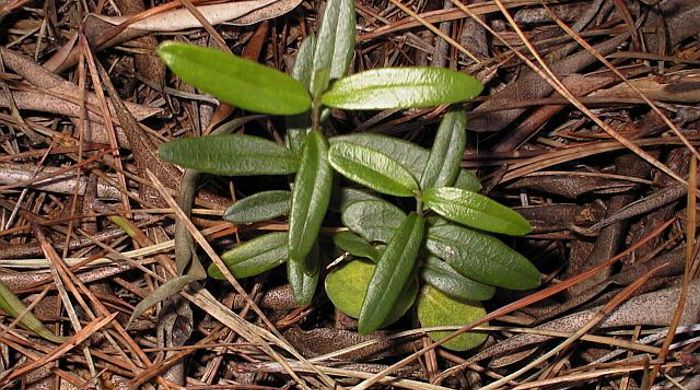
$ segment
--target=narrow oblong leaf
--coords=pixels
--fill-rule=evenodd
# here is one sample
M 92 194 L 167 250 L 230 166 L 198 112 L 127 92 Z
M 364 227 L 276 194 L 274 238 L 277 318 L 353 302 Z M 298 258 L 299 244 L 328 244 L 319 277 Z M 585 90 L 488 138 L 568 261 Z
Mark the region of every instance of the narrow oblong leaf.
M 269 233 L 248 241 L 234 248 L 223 253 L 221 257 L 227 267 L 236 278 L 244 278 L 258 275 L 276 267 L 285 262 L 288 257 L 288 234 L 285 232 L 276 232 L 274 233 Z M 224 276 L 215 264 L 211 264 L 208 270 L 208 275 L 214 279 L 225 280 Z
M 531 227 L 528 221 L 517 212 L 492 200 L 485 196 L 473 192 L 451 187 L 443 187 L 439 188 L 430 188 L 424 191 L 422 198 L 426 206 L 447 219 L 475 228 L 491 232 L 512 235 L 525 235 L 531 231 Z
M 296 172 L 299 165 L 299 158 L 285 147 L 263 138 L 249 135 L 231 134 L 224 135 L 197 137 L 172 140 L 158 147 L 159 156 L 165 160 L 184 167 L 211 174 L 236 176 L 265 175 L 284 175 Z
M 293 78 L 297 80 L 309 90 L 312 74 L 315 45 L 316 39 L 312 33 L 303 40 L 297 52 L 295 62 L 291 74 Z M 306 135 L 310 131 L 311 123 L 309 112 L 286 117 L 286 134 L 285 141 L 290 150 L 301 155 L 304 140 Z
M 384 200 L 365 200 L 356 202 L 352 204 L 343 210 L 341 217 L 343 224 L 366 240 L 372 242 L 379 242 L 388 243 L 394 235 L 396 230 L 400 226 L 402 221 L 406 218 L 406 214 L 398 207 Z
M 349 179 L 382 193 L 390 195 L 408 197 L 413 196 L 418 190 L 418 185 L 412 174 L 398 162 L 385 154 L 363 146 L 349 143 L 336 143 L 331 146 L 328 155 L 328 160 L 334 169 Z
M 425 221 L 422 215 L 411 213 L 404 220 L 397 230 L 394 236 L 389 242 L 385 251 L 377 264 L 367 289 L 360 313 L 358 324 L 358 331 L 363 334 L 369 333 L 379 328 L 384 324 L 394 307 L 399 301 L 401 294 L 413 277 L 416 260 L 421 247 L 425 229 Z
M 316 287 L 318 283 L 320 263 L 318 243 L 315 243 L 310 251 L 305 258 L 298 260 L 291 258 L 287 263 L 287 276 L 295 301 L 299 305 L 306 305 L 310 304 L 313 298 Z
M 343 211 L 351 205 L 357 202 L 367 200 L 381 200 L 381 198 L 364 190 L 347 187 L 342 187 L 333 190 L 329 207 L 337 211 Z
M 308 111 L 311 106 L 311 100 L 306 87 L 286 74 L 272 68 L 214 49 L 170 41 L 161 44 L 157 50 L 158 54 L 168 67 L 184 81 L 214 96 L 227 103 L 249 111 L 275 115 L 292 115 Z
M 474 322 L 487 314 L 480 302 L 460 300 L 445 294 L 430 286 L 426 286 L 419 294 L 417 305 L 417 312 L 419 321 L 422 327 L 428 327 L 449 326 L 453 325 L 462 326 Z M 471 331 L 462 334 L 442 344 L 445 348 L 456 351 L 465 351 L 481 345 L 488 338 L 488 333 Z M 451 334 L 451 331 L 436 331 L 427 333 L 432 340 L 437 341 Z
M 318 32 L 318 38 L 314 54 L 313 71 L 310 91 L 317 91 L 319 94 L 326 90 L 330 80 L 342 77 L 346 72 L 352 58 L 355 40 L 355 30 L 356 22 L 355 17 L 354 0 L 329 0 L 326 5 Z
M 381 152 L 395 160 L 403 166 L 411 173 L 414 178 L 420 178 L 426 166 L 429 156 L 429 151 L 422 147 L 399 138 L 391 137 L 379 134 L 367 133 L 352 133 L 350 134 L 333 137 L 329 139 L 330 144 L 341 143 L 351 143 L 364 146 Z M 481 185 L 478 179 L 471 172 L 461 169 L 453 186 L 477 192 L 481 189 Z
M 341 232 L 333 236 L 333 241 L 336 246 L 342 250 L 347 252 L 352 255 L 358 257 L 371 259 L 375 262 L 379 261 L 380 256 L 379 252 L 367 241 L 361 237 L 351 232 Z
M 44 324 L 29 311 L 27 311 L 27 306 L 2 283 L 0 281 L 0 310 L 17 319 L 22 313 L 23 315 L 19 322 L 23 326 L 45 339 L 57 343 L 61 343 L 67 339 L 61 336 L 57 336 L 44 326 Z
M 480 180 L 471 172 L 464 169 L 461 169 L 453 185 L 455 187 L 465 190 L 475 192 L 479 192 L 482 188 Z
M 328 207 L 332 185 L 332 170 L 327 158 L 328 144 L 324 136 L 319 131 L 313 131 L 307 135 L 304 145 L 301 164 L 295 178 L 289 224 L 289 251 L 290 257 L 297 260 L 304 259 L 310 251 L 315 242 Z
M 460 102 L 471 99 L 476 96 L 482 91 L 483 87 L 480 81 L 468 75 L 448 69 L 431 67 L 405 67 L 403 68 L 380 68 L 366 71 L 338 80 L 331 87 L 322 97 L 322 103 L 330 107 L 351 110 L 372 110 L 418 108 L 429 107 Z
M 231 206 L 224 212 L 223 219 L 235 224 L 242 224 L 251 223 L 269 220 L 286 214 L 289 212 L 291 204 L 291 191 L 275 190 L 273 191 L 264 191 L 250 196 L 238 201 Z
M 127 323 L 126 329 L 128 329 L 132 322 L 152 306 L 178 293 L 188 285 L 193 282 L 199 279 L 196 275 L 181 275 L 169 280 L 160 286 L 136 305 Z
M 426 243 L 427 249 L 436 256 L 443 259 L 456 271 L 468 278 L 486 284 L 516 290 L 532 289 L 538 286 L 540 282 L 540 273 L 526 258 L 493 236 L 477 231 L 452 224 L 429 227 Z
M 466 143 L 466 112 L 459 110 L 448 112 L 444 117 L 440 124 L 424 170 L 420 179 L 420 185 L 421 189 L 426 189 L 432 187 L 440 187 L 451 186 L 457 178 L 460 172 L 460 164 L 462 160 Z
M 435 257 L 430 256 L 426 260 L 421 270 L 420 275 L 422 279 L 435 288 L 446 294 L 459 299 L 479 301 L 491 299 L 495 293 L 495 289 L 493 286 L 484 284 L 465 277 L 456 271 L 448 264 L 444 261 Z
M 336 308 L 347 315 L 353 318 L 358 318 L 360 314 L 366 291 L 376 267 L 375 264 L 360 260 L 353 260 L 331 271 L 325 279 L 325 290 L 328 297 Z M 386 327 L 396 321 L 404 315 L 414 303 L 418 290 L 418 285 L 413 279 L 401 294 L 398 303 L 394 306 L 381 327 Z

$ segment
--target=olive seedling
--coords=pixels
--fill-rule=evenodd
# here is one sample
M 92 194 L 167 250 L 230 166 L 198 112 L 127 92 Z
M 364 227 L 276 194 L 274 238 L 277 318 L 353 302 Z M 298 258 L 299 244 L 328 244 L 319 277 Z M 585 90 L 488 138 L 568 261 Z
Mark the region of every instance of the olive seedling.
M 328 297 L 340 311 L 358 319 L 358 330 L 363 334 L 390 325 L 416 304 L 419 322 L 425 326 L 463 324 L 486 313 L 478 302 L 492 297 L 495 286 L 512 289 L 531 289 L 539 285 L 539 271 L 526 259 L 489 233 L 519 235 L 528 234 L 531 225 L 518 213 L 478 193 L 481 187 L 475 176 L 459 167 L 466 142 L 466 114 L 458 109 L 447 112 L 439 125 L 431 150 L 403 140 L 376 134 L 352 133 L 327 139 L 322 126 L 331 109 L 366 110 L 421 108 L 464 102 L 480 94 L 483 85 L 475 78 L 453 70 L 424 67 L 380 68 L 345 76 L 354 52 L 355 12 L 352 0 L 329 0 L 317 37 L 307 36 L 299 48 L 291 77 L 272 68 L 212 49 L 171 42 L 162 43 L 157 52 L 171 70 L 183 80 L 229 104 L 248 111 L 286 117 L 287 129 L 285 146 L 261 137 L 237 134 L 172 140 L 159 148 L 159 156 L 178 165 L 211 174 L 234 176 L 269 175 L 295 175 L 288 190 L 266 190 L 238 201 L 227 210 L 223 218 L 236 224 L 254 223 L 288 215 L 289 231 L 260 235 L 221 255 L 233 275 L 240 278 L 257 275 L 286 263 L 288 280 L 298 304 L 310 303 L 321 275 L 319 232 L 328 215 L 338 210 L 346 230 L 333 236 L 333 243 L 348 255 L 350 260 L 331 270 L 324 283 Z M 460 351 L 482 343 L 483 335 L 471 332 L 446 345 Z M 408 212 L 396 205 L 401 198 L 414 200 Z M 221 271 L 212 265 L 208 271 L 209 277 L 222 278 Z M 331 196 L 341 199 L 335 211 L 330 210 Z M 346 180 L 333 180 L 337 173 Z M 350 189 L 348 182 L 362 187 Z

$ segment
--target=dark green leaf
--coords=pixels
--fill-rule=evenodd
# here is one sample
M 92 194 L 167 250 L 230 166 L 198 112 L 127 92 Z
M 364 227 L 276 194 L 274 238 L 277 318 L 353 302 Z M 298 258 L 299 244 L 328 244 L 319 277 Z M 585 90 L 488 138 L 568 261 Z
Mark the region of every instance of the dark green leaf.
M 127 327 L 128 329 L 132 322 L 152 306 L 167 299 L 183 290 L 189 284 L 199 279 L 199 277 L 191 274 L 187 274 L 178 276 L 164 283 L 138 303 L 134 309 L 127 323 L 126 329 Z
M 379 192 L 390 195 L 407 197 L 414 196 L 418 189 L 416 181 L 409 171 L 404 168 L 399 162 L 382 153 L 366 147 L 350 143 L 336 143 L 331 146 L 328 155 L 328 160 L 335 170 L 352 180 Z
M 333 182 L 332 171 L 327 159 L 328 145 L 324 136 L 319 131 L 313 131 L 307 135 L 303 150 L 301 164 L 295 178 L 289 224 L 289 254 L 292 259 L 303 260 L 312 248 L 316 240 L 324 217 L 328 207 Z
M 328 297 L 336 308 L 347 315 L 353 318 L 358 318 L 360 314 L 366 291 L 376 267 L 372 263 L 359 260 L 353 260 L 335 269 L 329 273 L 325 280 L 325 289 Z M 391 324 L 403 316 L 414 303 L 418 290 L 418 285 L 414 278 L 402 293 L 397 304 L 393 308 L 386 320 L 380 327 L 385 327 Z
M 533 289 L 539 285 L 540 273 L 526 258 L 494 237 L 490 235 L 456 225 L 451 224 L 432 227 L 428 230 L 427 249 L 436 256 L 445 260 L 455 270 L 466 277 L 487 284 L 517 290 Z
M 479 94 L 483 87 L 477 79 L 462 73 L 447 69 L 430 67 L 406 67 L 402 68 L 380 68 L 366 71 L 338 80 L 331 87 L 322 97 L 322 102 L 325 106 L 349 110 L 374 110 L 416 108 L 429 107 L 460 102 L 471 99 Z
M 429 157 L 429 151 L 413 143 L 397 138 L 378 134 L 366 133 L 354 133 L 346 135 L 333 137 L 328 140 L 332 145 L 336 143 L 351 143 L 368 147 L 383 153 L 395 160 L 405 167 L 415 178 L 421 177 Z M 479 191 L 481 186 L 477 178 L 472 174 L 465 170 L 461 170 L 454 186 L 473 191 Z
M 334 190 L 331 199 L 330 205 L 333 209 L 341 212 L 354 203 L 366 200 L 382 200 L 377 196 L 369 193 L 363 190 L 346 187 L 342 187 L 339 189 Z
M 32 314 L 20 299 L 9 290 L 4 284 L 0 282 L 0 310 L 17 319 L 21 315 L 23 315 L 19 322 L 21 324 L 26 328 L 32 331 L 44 339 L 57 343 L 65 342 L 66 338 L 54 335 L 50 330 L 45 327 L 43 323 Z
M 328 0 L 318 33 L 318 38 L 315 50 L 313 67 L 314 71 L 311 83 L 311 91 L 317 91 L 321 93 L 326 90 L 330 80 L 342 77 L 346 72 L 352 59 L 355 39 L 355 12 L 353 0 Z
M 343 224 L 351 230 L 370 242 L 377 241 L 387 243 L 394 235 L 396 230 L 400 226 L 402 221 L 406 218 L 406 214 L 398 207 L 384 200 L 368 200 L 364 201 L 355 202 L 342 211 L 341 217 Z
M 495 287 L 474 281 L 465 277 L 456 271 L 445 262 L 432 256 L 427 258 L 422 269 L 420 274 L 421 278 L 429 284 L 446 294 L 459 299 L 480 301 L 491 299 L 495 293 Z
M 166 65 L 184 81 L 214 96 L 227 103 L 250 111 L 275 115 L 292 115 L 308 111 L 311 105 L 311 100 L 306 87 L 286 74 L 272 68 L 214 49 L 169 41 L 161 44 L 157 52 Z
M 318 281 L 320 264 L 318 243 L 314 243 L 310 251 L 306 257 L 299 260 L 290 259 L 287 263 L 287 273 L 288 281 L 291 287 L 294 298 L 298 305 L 306 305 L 311 304 Z
M 356 257 L 367 258 L 376 262 L 379 260 L 380 256 L 379 252 L 367 241 L 361 237 L 351 232 L 341 232 L 333 236 L 333 241 L 336 246 L 342 250 L 347 252 Z
M 463 301 L 444 294 L 438 290 L 429 286 L 424 287 L 418 297 L 417 312 L 421 327 L 456 326 L 463 326 L 477 320 L 487 314 L 479 302 Z M 465 351 L 481 345 L 488 338 L 488 333 L 471 331 L 464 333 L 443 344 L 445 348 L 456 351 Z M 435 332 L 428 332 L 428 336 L 436 342 L 454 332 L 448 331 L 437 331 Z
M 255 276 L 278 266 L 286 261 L 288 257 L 288 234 L 285 232 L 277 232 L 264 235 L 248 241 L 224 253 L 221 257 L 224 262 L 233 275 L 237 278 L 243 278 Z M 208 273 L 210 277 L 221 280 L 225 279 L 223 275 L 216 265 L 212 264 L 208 269 Z
M 437 131 L 431 151 L 420 180 L 420 187 L 424 190 L 431 187 L 441 187 L 450 186 L 454 183 L 460 172 L 460 166 L 464 153 L 464 149 L 466 145 L 466 113 L 462 110 L 449 112 L 445 115 Z
M 238 201 L 231 206 L 224 212 L 223 219 L 236 224 L 242 224 L 251 223 L 269 220 L 289 213 L 291 202 L 291 191 L 273 190 L 275 191 L 266 191 L 255 194 Z
M 309 35 L 303 41 L 299 48 L 291 75 L 295 79 L 302 83 L 308 90 L 310 87 L 313 65 L 314 52 L 315 48 L 315 35 Z M 286 118 L 286 144 L 295 153 L 301 154 L 302 149 L 305 136 L 310 131 L 311 123 L 309 113 L 305 112 L 297 115 L 291 116 Z
M 241 176 L 260 175 L 282 175 L 296 172 L 299 165 L 299 158 L 288 149 L 271 141 L 255 136 L 233 134 L 229 135 L 210 136 L 178 139 L 165 143 L 159 147 L 159 154 L 161 158 L 186 168 L 190 168 L 202 172 L 221 175 Z
M 473 192 L 451 187 L 429 188 L 423 194 L 423 200 L 426 206 L 448 219 L 465 225 L 490 232 L 514 235 L 523 235 L 529 233 L 531 229 L 529 222 L 518 213 L 482 195 Z
M 392 311 L 399 301 L 402 293 L 413 277 L 416 260 L 420 250 L 425 230 L 425 222 L 423 216 L 413 213 L 406 217 L 397 230 L 379 261 L 371 278 L 362 306 L 358 323 L 358 329 L 360 333 L 365 334 L 372 332 L 384 324 Z

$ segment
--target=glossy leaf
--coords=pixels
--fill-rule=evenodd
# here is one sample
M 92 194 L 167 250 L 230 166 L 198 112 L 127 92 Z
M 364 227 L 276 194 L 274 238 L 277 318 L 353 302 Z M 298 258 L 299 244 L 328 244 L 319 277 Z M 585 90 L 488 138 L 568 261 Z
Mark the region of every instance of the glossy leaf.
M 431 67 L 405 67 L 403 68 L 380 68 L 366 71 L 338 80 L 331 87 L 322 97 L 322 102 L 325 106 L 349 110 L 374 110 L 416 108 L 429 107 L 460 102 L 476 97 L 484 88 L 477 79 L 462 73 L 448 69 Z
M 417 305 L 417 312 L 419 321 L 422 327 L 454 326 L 462 326 L 477 320 L 487 314 L 480 302 L 460 300 L 449 296 L 430 286 L 425 286 L 419 295 Z M 441 345 L 445 348 L 456 351 L 465 351 L 481 345 L 488 338 L 488 333 L 471 331 L 464 333 Z M 427 333 L 432 340 L 437 341 L 451 334 L 451 331 L 436 331 Z
M 249 111 L 277 115 L 290 115 L 297 114 L 310 110 L 311 100 L 306 87 L 286 74 L 272 68 L 214 49 L 169 41 L 161 44 L 157 52 L 166 65 L 180 78 L 193 86 L 218 98 L 224 102 Z
M 332 170 L 327 160 L 328 146 L 326 139 L 320 132 L 314 131 L 307 135 L 303 150 L 301 163 L 295 179 L 292 197 L 292 205 L 289 224 L 289 253 L 291 258 L 297 260 L 304 259 L 310 251 L 316 240 L 324 217 L 328 207 L 333 180 L 332 175 Z
M 418 189 L 418 185 L 410 172 L 403 167 L 400 163 L 385 154 L 363 146 L 349 143 L 336 143 L 331 146 L 328 155 L 328 160 L 334 169 L 349 179 L 382 193 L 390 195 L 408 197 L 413 196 Z
M 406 217 L 395 233 L 377 264 L 367 289 L 360 313 L 358 324 L 358 329 L 361 334 L 367 334 L 381 327 L 385 322 L 393 309 L 399 301 L 402 293 L 413 277 L 416 260 L 420 250 L 425 230 L 425 221 L 422 216 L 413 213 Z
M 529 233 L 531 229 L 529 222 L 515 211 L 492 200 L 485 196 L 473 192 L 451 187 L 443 187 L 441 188 L 431 188 L 424 191 L 423 198 L 425 205 L 437 213 L 450 220 L 475 228 L 491 232 L 513 235 L 523 235 Z
M 354 0 L 329 0 L 326 5 L 318 33 L 318 38 L 314 53 L 313 72 L 310 91 L 318 91 L 318 96 L 327 88 L 330 80 L 340 78 L 345 74 L 352 59 L 355 40 L 355 29 L 356 25 L 354 4 Z
M 318 281 L 320 264 L 318 243 L 315 243 L 306 257 L 300 260 L 295 260 L 291 258 L 287 263 L 287 276 L 295 301 L 299 305 L 306 305 L 310 304 L 313 298 Z
M 440 124 L 424 170 L 420 179 L 420 185 L 421 189 L 426 189 L 432 187 L 441 187 L 450 186 L 454 183 L 460 172 L 460 164 L 462 160 L 466 143 L 466 113 L 463 111 L 451 111 L 446 114 Z
M 346 135 L 333 137 L 329 139 L 331 145 L 338 143 L 351 143 L 364 146 L 376 150 L 385 154 L 398 162 L 408 170 L 414 178 L 420 178 L 426 166 L 429 156 L 429 151 L 413 143 L 398 138 L 385 136 L 380 134 L 366 133 L 353 133 Z M 479 181 L 471 172 L 461 169 L 456 181 L 455 186 L 461 188 L 477 192 L 482 188 Z
M 339 232 L 333 236 L 333 241 L 336 246 L 342 250 L 347 252 L 353 256 L 370 259 L 376 262 L 379 260 L 380 256 L 379 252 L 367 241 L 361 237 L 351 232 Z
M 443 259 L 455 270 L 467 278 L 490 285 L 516 290 L 532 289 L 538 286 L 540 281 L 540 273 L 526 258 L 494 237 L 484 233 L 453 224 L 429 227 L 426 245 L 427 249 L 436 256 Z
M 491 299 L 495 293 L 495 287 L 466 278 L 451 267 L 443 260 L 431 256 L 427 258 L 421 270 L 420 275 L 422 279 L 442 292 L 458 299 L 481 301 Z
M 297 52 L 295 62 L 291 74 L 293 78 L 297 80 L 308 89 L 310 88 L 316 39 L 314 35 L 308 35 L 302 42 Z M 309 112 L 286 117 L 286 133 L 285 142 L 290 149 L 297 154 L 301 154 L 304 140 L 306 135 L 310 130 L 311 122 Z
M 398 207 L 384 200 L 368 200 L 353 203 L 342 212 L 341 217 L 343 224 L 366 240 L 372 242 L 380 241 L 378 242 L 388 243 L 394 235 L 396 230 L 400 226 L 402 221 L 406 218 L 406 214 Z
M 235 224 L 245 224 L 269 220 L 286 214 L 289 212 L 291 204 L 291 191 L 274 190 L 276 191 L 266 191 L 257 193 L 238 201 L 231 206 L 224 212 L 223 219 Z
M 258 275 L 276 267 L 285 262 L 288 257 L 288 234 L 285 232 L 276 232 L 263 235 L 248 241 L 234 248 L 223 253 L 221 257 L 224 262 L 233 275 L 237 278 L 244 278 Z M 208 275 L 214 279 L 225 280 L 224 276 L 214 263 L 208 268 Z
M 65 342 L 66 338 L 54 335 L 49 329 L 47 329 L 41 321 L 33 315 L 31 311 L 27 311 L 27 306 L 2 283 L 0 281 L 0 310 L 13 317 L 16 318 L 23 313 L 23 316 L 19 323 L 39 336 L 45 339 L 57 343 Z
M 358 318 L 360 314 L 361 309 L 369 283 L 376 267 L 375 264 L 366 261 L 358 260 L 353 260 L 331 271 L 325 279 L 325 289 L 328 297 L 336 308 L 347 315 L 353 318 Z M 401 294 L 398 302 L 393 308 L 384 323 L 380 327 L 385 327 L 393 323 L 404 315 L 414 303 L 418 290 L 418 284 L 413 280 Z
M 299 158 L 285 147 L 263 138 L 248 135 L 232 134 L 178 139 L 170 141 L 160 146 L 158 155 L 163 159 L 186 168 L 190 168 L 201 172 L 222 175 L 240 176 L 261 175 L 283 175 L 296 172 L 299 165 Z

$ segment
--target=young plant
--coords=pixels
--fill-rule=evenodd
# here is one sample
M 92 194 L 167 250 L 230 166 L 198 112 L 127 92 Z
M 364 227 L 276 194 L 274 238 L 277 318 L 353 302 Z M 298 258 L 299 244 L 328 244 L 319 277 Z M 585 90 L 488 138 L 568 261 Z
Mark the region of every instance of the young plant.
M 234 276 L 241 278 L 256 275 L 286 263 L 288 280 L 298 304 L 310 303 L 321 273 L 319 233 L 333 196 L 339 199 L 340 218 L 348 229 L 332 237 L 336 246 L 349 255 L 350 260 L 331 271 L 325 280 L 326 293 L 339 310 L 359 319 L 358 330 L 364 334 L 392 324 L 417 302 L 418 319 L 425 326 L 462 324 L 485 314 L 479 301 L 491 298 L 495 286 L 513 289 L 530 289 L 539 285 L 539 273 L 528 260 L 486 232 L 513 235 L 528 234 L 529 223 L 517 213 L 479 194 L 479 180 L 459 166 L 465 146 L 466 113 L 458 110 L 447 112 L 440 125 L 431 151 L 397 138 L 362 133 L 326 138 L 321 125 L 331 109 L 360 110 L 417 108 L 456 103 L 476 97 L 483 89 L 479 81 L 467 75 L 447 69 L 420 67 L 374 69 L 345 77 L 354 49 L 355 13 L 353 0 L 329 0 L 317 37 L 309 36 L 301 44 L 291 78 L 277 70 L 211 49 L 170 42 L 161 45 L 157 52 L 173 72 L 189 83 L 227 103 L 254 112 L 287 116 L 286 147 L 262 138 L 246 135 L 215 136 L 173 140 L 160 147 L 160 157 L 182 166 L 209 173 L 230 176 L 295 174 L 290 191 L 263 191 L 237 202 L 225 212 L 224 218 L 236 224 L 252 223 L 289 215 L 289 231 L 264 234 L 223 253 L 222 258 Z M 473 333 L 458 337 L 446 346 L 461 351 L 482 343 L 484 335 Z M 361 190 L 334 185 L 334 171 L 367 189 Z M 408 214 L 381 195 L 415 200 Z M 212 265 L 207 272 L 214 278 L 223 278 L 220 270 Z M 430 337 L 441 337 L 436 331 Z

